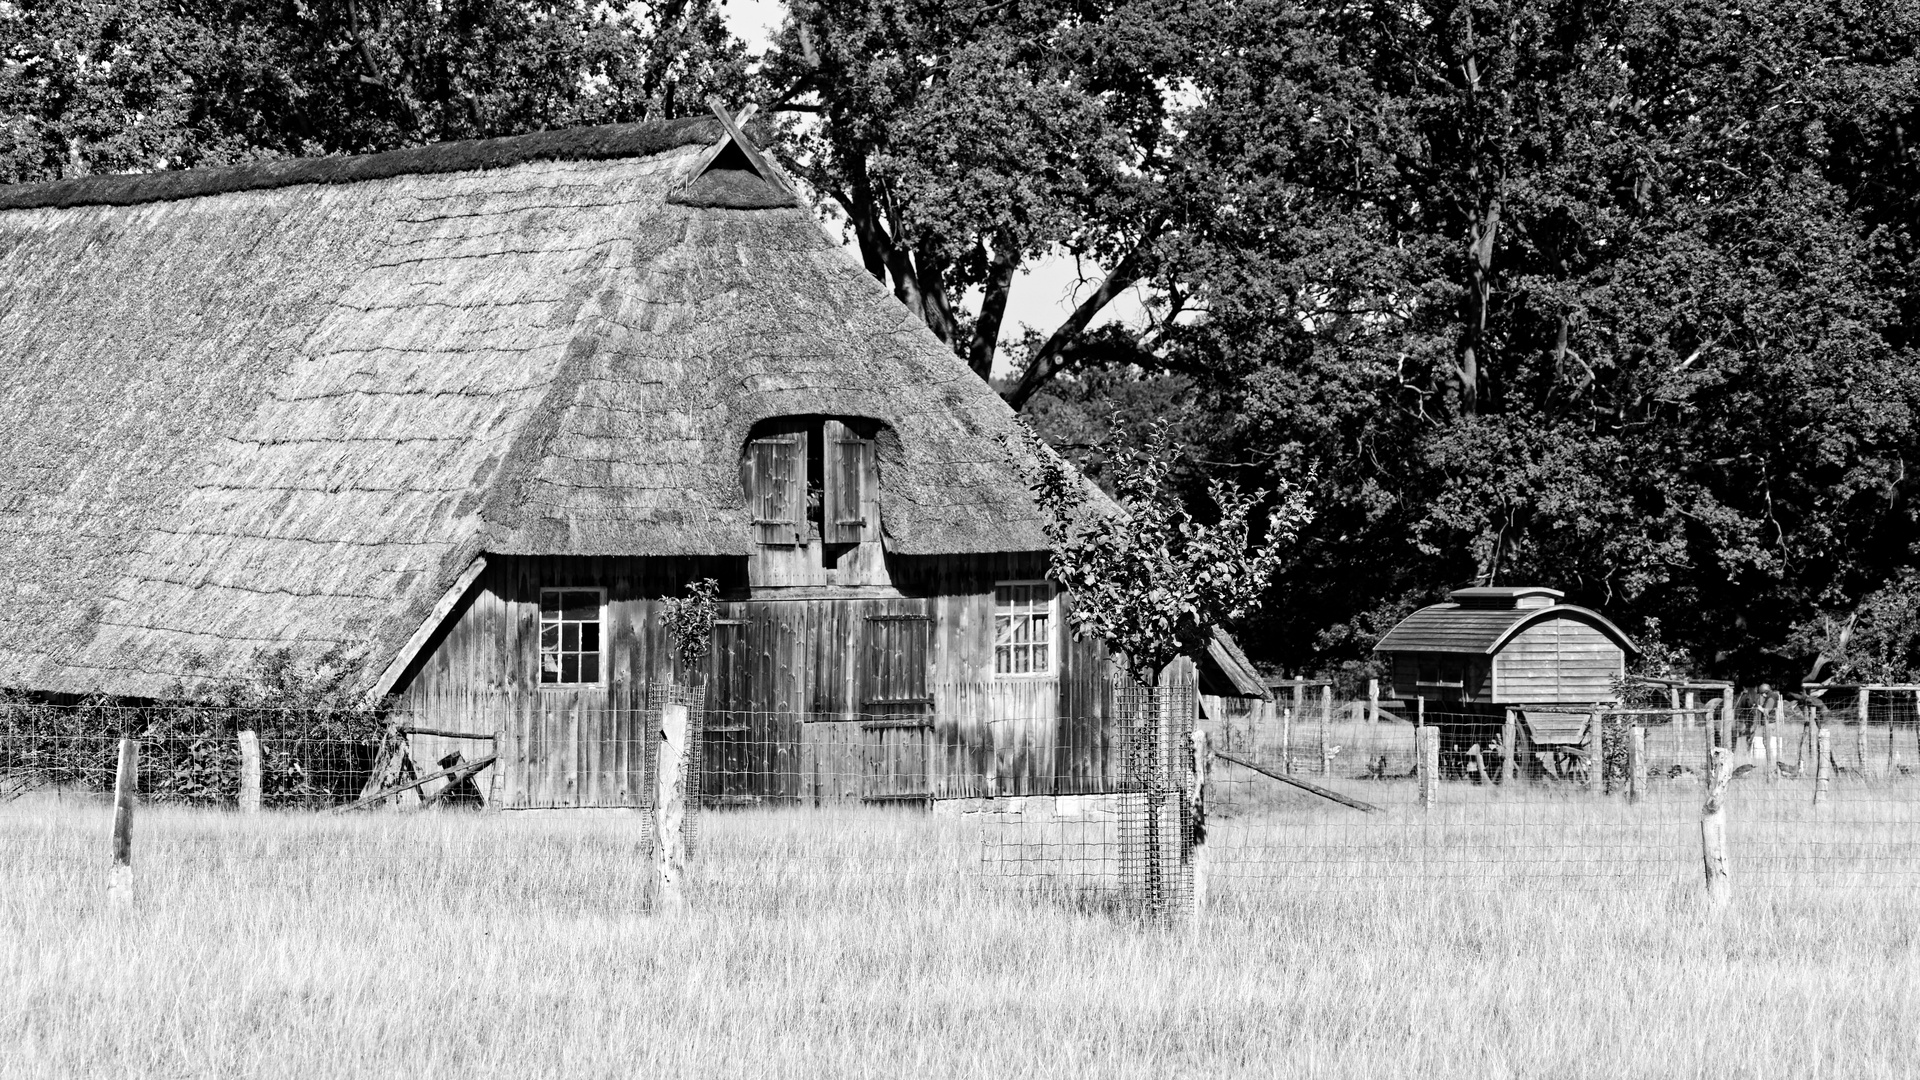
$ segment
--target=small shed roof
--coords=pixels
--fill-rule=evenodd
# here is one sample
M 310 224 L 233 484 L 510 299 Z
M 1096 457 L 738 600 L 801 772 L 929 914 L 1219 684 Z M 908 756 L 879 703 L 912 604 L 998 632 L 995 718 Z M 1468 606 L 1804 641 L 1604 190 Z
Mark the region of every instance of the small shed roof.
M 1491 655 L 1503 648 L 1510 639 L 1531 625 L 1560 618 L 1583 622 L 1595 627 L 1626 651 L 1639 652 L 1629 637 L 1606 617 L 1588 608 L 1559 603 L 1536 607 L 1512 606 L 1502 608 L 1482 605 L 1483 594 L 1494 590 L 1456 590 L 1449 602 L 1418 609 L 1395 626 L 1375 645 L 1375 652 L 1422 652 Z M 1517 594 L 1522 590 L 1498 590 Z M 1469 594 L 1463 604 L 1461 594 Z

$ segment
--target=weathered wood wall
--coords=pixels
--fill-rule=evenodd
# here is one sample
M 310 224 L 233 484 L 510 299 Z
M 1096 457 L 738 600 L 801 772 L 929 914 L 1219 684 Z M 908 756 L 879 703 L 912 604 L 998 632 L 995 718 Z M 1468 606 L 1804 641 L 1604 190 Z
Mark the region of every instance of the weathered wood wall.
M 1624 673 L 1624 651 L 1600 630 L 1577 619 L 1561 618 L 1540 622 L 1516 634 L 1494 658 L 1494 701 L 1501 703 L 1588 703 L 1606 700 L 1614 694 L 1613 681 Z
M 995 676 L 993 659 L 994 583 L 1041 576 L 1036 557 L 992 556 L 888 557 L 900 595 L 875 595 L 873 589 L 748 590 L 746 559 L 496 557 L 402 686 L 395 705 L 421 726 L 479 733 L 504 730 L 504 802 L 511 806 L 635 806 L 649 789 L 647 686 L 668 677 L 675 660 L 659 619 L 659 597 L 679 595 L 695 577 L 716 576 L 725 592 L 710 663 L 702 792 L 718 800 L 885 800 L 1107 790 L 1119 765 L 1109 732 L 1109 663 L 1098 643 L 1072 641 L 1057 610 L 1053 623 L 1054 671 L 1043 675 Z M 545 687 L 538 682 L 539 596 L 542 588 L 605 588 L 603 686 Z M 472 742 L 418 737 L 417 757 L 479 752 Z

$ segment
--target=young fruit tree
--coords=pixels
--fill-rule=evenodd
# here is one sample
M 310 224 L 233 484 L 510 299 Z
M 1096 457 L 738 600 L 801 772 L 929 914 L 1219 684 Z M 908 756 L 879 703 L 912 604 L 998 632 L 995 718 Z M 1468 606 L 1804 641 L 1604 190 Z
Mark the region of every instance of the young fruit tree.
M 692 679 L 701 662 L 710 652 L 713 628 L 717 615 L 718 582 L 712 578 L 702 578 L 689 583 L 686 597 L 666 597 L 662 602 L 662 623 L 674 646 L 682 678 Z
M 1035 463 L 1027 479 L 1045 516 L 1043 527 L 1051 549 L 1049 577 L 1070 595 L 1068 622 L 1077 638 L 1093 636 L 1105 641 L 1134 682 L 1156 687 L 1167 665 L 1180 656 L 1199 658 L 1216 628 L 1232 627 L 1249 617 L 1283 563 L 1283 552 L 1314 517 L 1304 486 L 1282 479 L 1275 490 L 1244 491 L 1231 480 L 1212 480 L 1207 487 L 1216 514 L 1210 523 L 1194 519 L 1170 483 L 1174 459 L 1170 426 L 1164 419 L 1152 423 L 1143 442 L 1131 446 L 1103 445 L 1097 448 L 1107 457 L 1113 499 L 1098 499 L 1091 483 L 1029 428 L 1021 428 L 1024 448 Z M 1254 517 L 1268 500 L 1264 535 L 1254 540 Z

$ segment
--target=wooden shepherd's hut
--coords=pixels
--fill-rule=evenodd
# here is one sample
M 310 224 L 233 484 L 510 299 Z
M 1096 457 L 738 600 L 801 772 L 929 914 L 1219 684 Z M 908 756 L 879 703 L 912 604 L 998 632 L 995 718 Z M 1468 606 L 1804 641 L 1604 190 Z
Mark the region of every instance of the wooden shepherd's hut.
M 179 680 L 243 676 L 270 650 L 334 662 L 421 728 L 500 735 L 501 790 L 508 806 L 623 806 L 643 801 L 647 694 L 668 680 L 672 664 L 659 602 L 710 576 L 724 591 L 708 679 L 703 787 L 737 799 L 889 799 L 1107 789 L 1118 755 L 1106 726 L 1108 663 L 1102 646 L 1066 634 L 1008 407 L 815 223 L 782 174 L 727 117 L 556 132 L 374 155 L 0 187 L 0 562 L 0 687 L 47 695 L 166 696 Z
M 1418 609 L 1392 628 L 1374 648 L 1390 664 L 1392 695 L 1408 703 L 1420 699 L 1445 706 L 1461 703 L 1500 705 L 1590 704 L 1612 698 L 1615 680 L 1624 675 L 1626 654 L 1636 648 L 1624 632 L 1597 611 L 1564 603 L 1562 591 L 1537 587 L 1484 587 L 1453 590 L 1447 602 Z

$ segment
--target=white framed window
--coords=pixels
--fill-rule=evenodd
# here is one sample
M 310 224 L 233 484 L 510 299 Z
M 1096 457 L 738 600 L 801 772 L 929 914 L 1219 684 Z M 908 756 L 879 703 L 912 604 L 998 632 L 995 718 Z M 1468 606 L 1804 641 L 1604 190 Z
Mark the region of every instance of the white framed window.
M 603 652 L 605 590 L 593 588 L 548 588 L 540 591 L 539 681 L 542 686 L 591 686 L 600 684 L 605 666 Z
M 1054 672 L 1054 590 L 1052 584 L 1043 580 L 997 582 L 994 587 L 994 672 L 996 676 L 1049 675 Z

